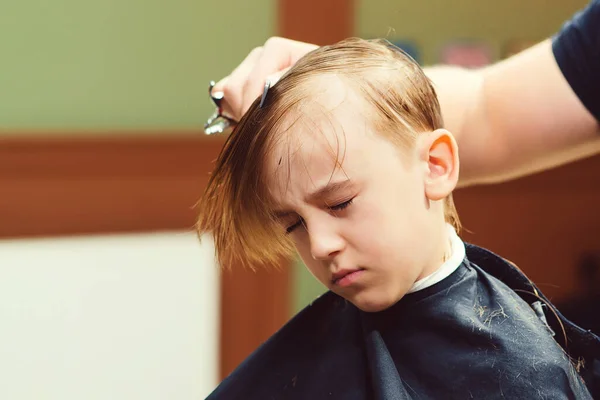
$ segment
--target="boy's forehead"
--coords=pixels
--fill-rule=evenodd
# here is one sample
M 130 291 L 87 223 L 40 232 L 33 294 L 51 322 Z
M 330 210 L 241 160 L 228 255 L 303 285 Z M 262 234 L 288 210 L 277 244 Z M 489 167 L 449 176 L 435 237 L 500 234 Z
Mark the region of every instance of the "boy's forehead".
M 264 180 L 270 192 L 276 191 L 281 195 L 291 189 L 310 190 L 309 186 L 318 181 L 330 179 L 334 175 L 346 173 L 360 165 L 362 157 L 360 153 L 365 149 L 372 135 L 367 122 L 369 108 L 352 87 L 343 79 L 332 74 L 311 79 L 312 95 L 301 101 L 292 108 L 287 110 L 281 123 L 272 133 L 273 143 L 266 155 L 265 172 Z
M 277 134 L 281 135 L 274 143 L 266 158 L 265 182 L 270 192 L 277 197 L 289 191 L 309 192 L 320 182 L 328 180 L 340 174 L 344 174 L 356 168 L 357 164 L 361 162 L 361 153 L 368 135 L 360 114 L 354 111 L 345 104 L 340 104 L 339 108 L 317 113 L 298 113 L 294 121 Z
M 336 165 L 336 161 L 342 159 L 346 150 L 348 138 L 337 121 L 323 115 L 318 117 L 302 115 L 290 126 L 272 148 L 267 157 L 267 175 L 287 181 L 305 173 L 313 176 L 320 170 L 332 170 Z

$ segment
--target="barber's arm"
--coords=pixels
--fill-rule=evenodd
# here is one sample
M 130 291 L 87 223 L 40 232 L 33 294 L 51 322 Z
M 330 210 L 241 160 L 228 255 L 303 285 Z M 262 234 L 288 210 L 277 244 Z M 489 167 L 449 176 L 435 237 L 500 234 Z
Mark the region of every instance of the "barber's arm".
M 598 122 L 575 94 L 559 68 L 553 55 L 551 42 L 549 39 L 511 58 L 483 69 L 474 71 L 451 67 L 435 67 L 425 70 L 436 86 L 447 128 L 457 137 L 461 159 L 461 185 L 502 181 L 553 167 L 600 152 L 600 135 Z

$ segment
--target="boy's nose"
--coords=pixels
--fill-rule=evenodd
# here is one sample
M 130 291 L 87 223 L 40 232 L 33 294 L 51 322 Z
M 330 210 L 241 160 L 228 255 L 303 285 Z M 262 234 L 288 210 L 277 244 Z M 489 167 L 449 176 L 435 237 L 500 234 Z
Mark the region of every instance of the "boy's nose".
M 321 229 L 317 228 L 309 232 L 311 248 L 311 254 L 314 260 L 325 260 L 333 258 L 337 254 L 344 248 L 345 243 L 342 237 L 331 229 L 327 229 L 326 227 L 322 227 Z

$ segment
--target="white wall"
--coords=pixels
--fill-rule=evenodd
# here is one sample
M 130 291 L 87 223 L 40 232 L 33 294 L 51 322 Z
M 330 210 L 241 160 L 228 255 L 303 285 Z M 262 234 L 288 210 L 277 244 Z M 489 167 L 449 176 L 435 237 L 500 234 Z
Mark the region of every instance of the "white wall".
M 146 235 L 82 237 L 54 239 L 0 241 L 0 400 L 82 400 L 109 399 L 114 400 L 203 399 L 217 383 L 218 329 L 218 276 L 213 257 L 212 241 L 204 242 L 201 247 L 194 233 L 159 233 Z

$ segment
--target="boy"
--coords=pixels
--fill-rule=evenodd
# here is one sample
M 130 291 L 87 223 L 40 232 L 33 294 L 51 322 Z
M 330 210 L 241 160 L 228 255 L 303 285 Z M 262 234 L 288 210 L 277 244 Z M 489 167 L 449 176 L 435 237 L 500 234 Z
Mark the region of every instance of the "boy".
M 490 252 L 465 244 L 458 238 L 459 221 L 451 198 L 458 179 L 459 163 L 457 145 L 451 133 L 444 130 L 435 91 L 415 61 L 385 42 L 351 39 L 318 49 L 304 57 L 281 80 L 256 101 L 228 139 L 201 203 L 198 231 L 213 233 L 220 263 L 227 266 L 233 261 L 254 265 L 273 261 L 297 251 L 310 272 L 330 290 L 301 312 L 257 350 L 212 393 L 210 399 L 431 399 L 507 398 L 588 399 L 592 397 L 568 355 L 592 363 L 598 356 L 598 338 L 550 313 L 547 321 L 535 287 L 514 267 Z M 569 355 L 553 338 L 565 321 Z

